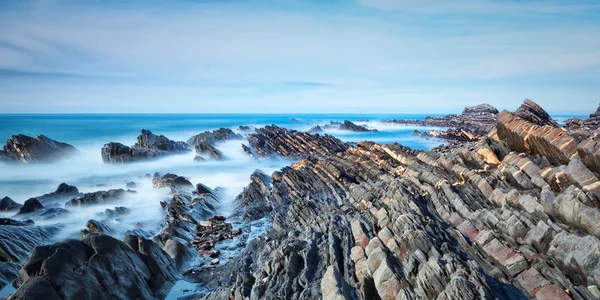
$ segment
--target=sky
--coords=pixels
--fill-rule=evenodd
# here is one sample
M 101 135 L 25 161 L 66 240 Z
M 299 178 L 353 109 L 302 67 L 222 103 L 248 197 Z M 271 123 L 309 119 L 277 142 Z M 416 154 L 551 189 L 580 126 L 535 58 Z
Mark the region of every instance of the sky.
M 528 97 L 553 114 L 588 114 L 596 110 L 600 101 L 600 2 L 596 0 L 460 0 L 322 0 L 203 0 L 2 0 L 0 4 L 0 113 L 398 113 L 459 113 L 464 106 L 488 103 L 500 109 L 514 110 Z

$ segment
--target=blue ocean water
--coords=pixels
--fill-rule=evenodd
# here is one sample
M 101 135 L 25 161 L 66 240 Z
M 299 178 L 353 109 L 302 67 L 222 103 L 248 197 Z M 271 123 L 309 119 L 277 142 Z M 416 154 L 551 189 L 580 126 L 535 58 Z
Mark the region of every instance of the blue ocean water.
M 65 114 L 61 115 L 0 115 L 0 140 L 5 140 L 15 134 L 38 135 L 42 134 L 59 141 L 70 143 L 79 150 L 79 154 L 71 158 L 50 164 L 0 164 L 0 197 L 8 196 L 21 203 L 30 198 L 54 191 L 61 182 L 77 186 L 83 192 L 91 192 L 113 188 L 124 188 L 127 181 L 138 182 L 138 194 L 127 203 L 146 212 L 138 222 L 157 223 L 162 219 L 159 202 L 169 195 L 166 191 L 153 189 L 148 181 L 141 178 L 146 174 L 161 173 L 173 173 L 188 177 L 194 183 L 202 183 L 214 188 L 223 187 L 225 191 L 224 203 L 232 201 L 249 182 L 249 177 L 257 168 L 269 174 L 291 163 L 283 159 L 267 159 L 253 160 L 244 153 L 240 144 L 247 141 L 234 140 L 217 145 L 227 158 L 222 161 L 193 162 L 194 153 L 172 156 L 157 160 L 125 165 L 107 165 L 102 162 L 100 149 L 107 142 L 119 142 L 132 146 L 142 129 L 150 129 L 156 134 L 163 134 L 171 139 L 185 141 L 195 134 L 224 127 L 238 131 L 237 126 L 244 125 L 256 128 L 271 124 L 298 130 L 307 130 L 316 125 L 349 120 L 375 128 L 380 131 L 360 133 L 329 130 L 325 132 L 348 142 L 368 140 L 384 143 L 398 142 L 404 145 L 420 149 L 427 149 L 440 144 L 440 141 L 422 139 L 411 134 L 416 127 L 381 123 L 380 120 L 396 118 L 423 119 L 425 115 L 231 115 L 215 114 L 209 115 L 187 114 L 181 115 L 163 114 Z M 110 206 L 88 211 L 79 211 L 68 218 L 73 224 L 72 230 L 65 230 L 64 237 L 76 234 L 93 215 Z M 231 206 L 223 204 L 223 214 L 227 214 Z M 129 228 L 124 225 L 122 233 Z

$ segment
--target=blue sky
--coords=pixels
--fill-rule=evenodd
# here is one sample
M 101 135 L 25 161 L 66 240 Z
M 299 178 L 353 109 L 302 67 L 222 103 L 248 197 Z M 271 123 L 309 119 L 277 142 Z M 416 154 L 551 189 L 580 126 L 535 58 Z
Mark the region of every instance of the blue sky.
M 280 0 L 215 1 L 153 0 L 143 1 L 5 0 L 0 3 L 0 113 L 101 112 L 217 113 L 221 112 L 262 113 L 437 113 L 458 112 L 466 105 L 489 103 L 499 108 L 514 109 L 526 98 L 532 99 L 553 113 L 590 113 L 596 109 L 600 100 L 600 1 L 424 0 L 356 0 L 352 1 Z

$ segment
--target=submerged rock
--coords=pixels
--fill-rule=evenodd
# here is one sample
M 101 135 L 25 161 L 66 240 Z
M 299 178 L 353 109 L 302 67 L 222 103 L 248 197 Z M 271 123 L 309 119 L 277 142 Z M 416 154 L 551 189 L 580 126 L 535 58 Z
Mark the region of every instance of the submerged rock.
M 19 276 L 20 286 L 8 299 L 37 299 L 41 297 L 45 299 L 161 299 L 165 297 L 177 279 L 175 262 L 154 242 L 135 236 L 126 236 L 123 242 L 106 235 L 96 234 L 89 234 L 81 240 L 68 240 L 50 245 L 36 248 L 21 271 Z
M 150 130 L 142 130 L 141 134 L 137 138 L 137 142 L 132 148 L 119 143 L 112 142 L 104 145 L 101 152 L 103 161 L 106 163 L 125 163 L 145 160 L 157 158 L 169 155 L 185 153 L 191 151 L 190 146 L 183 142 L 173 141 L 162 135 L 158 136 L 153 134 Z
M 4 151 L 0 154 L 3 158 L 3 160 L 16 161 L 20 161 L 25 163 L 42 162 L 51 162 L 65 158 L 76 153 L 77 151 L 74 147 L 66 143 L 59 142 L 51 139 L 43 135 L 32 137 L 20 134 L 21 135 L 15 135 L 8 139 L 4 147 Z

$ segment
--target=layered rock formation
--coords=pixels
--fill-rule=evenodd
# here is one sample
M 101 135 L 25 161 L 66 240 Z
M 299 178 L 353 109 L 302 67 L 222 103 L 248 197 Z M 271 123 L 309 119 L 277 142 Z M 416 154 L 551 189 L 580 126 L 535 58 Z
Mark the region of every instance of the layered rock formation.
M 371 132 L 371 131 L 375 132 L 378 130 L 374 129 L 369 129 L 364 126 L 357 125 L 351 122 L 346 120 L 337 128 L 340 130 L 358 132 Z
M 526 99 L 522 105 L 515 111 L 515 115 L 522 119 L 534 124 L 542 126 L 549 126 L 557 128 L 559 127 L 558 123 L 552 119 L 546 111 L 540 106 L 536 103 L 530 100 L 531 99 Z
M 190 147 L 184 142 L 173 141 L 162 135 L 158 136 L 153 134 L 150 130 L 142 130 L 141 134 L 137 138 L 137 143 L 131 147 L 118 143 L 112 142 L 104 145 L 101 151 L 102 158 L 105 163 L 125 163 L 152 159 L 162 157 L 168 155 L 184 153 L 191 151 Z
M 466 107 L 460 115 L 450 115 L 438 117 L 427 116 L 424 120 L 382 120 L 382 122 L 401 124 L 407 124 L 425 126 L 445 127 L 456 128 L 465 128 L 473 132 L 478 135 L 485 135 L 490 130 L 494 128 L 498 111 L 496 108 L 488 104 L 482 104 L 476 106 Z
M 32 221 L 22 222 L 15 220 L 7 219 L 3 219 L 0 223 L 0 253 L 0 289 L 6 285 L 11 283 L 16 278 L 20 268 L 28 258 L 34 247 L 46 244 L 50 242 L 52 237 L 57 234 L 60 229 L 58 226 L 34 226 Z
M 432 138 L 441 139 L 458 142 L 460 143 L 465 142 L 471 142 L 479 140 L 482 137 L 476 134 L 465 128 L 461 128 L 453 129 L 451 128 L 445 131 L 438 131 L 432 130 L 428 132 L 421 132 L 417 130 L 414 131 L 413 134 L 418 135 L 425 138 Z
M 596 129 L 600 128 L 600 107 L 599 105 L 598 109 L 587 118 L 583 121 L 585 126 L 590 129 L 594 130 L 598 130 Z
M 239 134 L 237 134 L 228 128 L 222 128 L 212 131 L 206 131 L 194 136 L 186 142 L 190 145 L 196 145 L 200 143 L 204 143 L 212 145 L 216 143 L 228 140 L 235 139 L 242 139 L 243 137 Z M 250 127 L 246 126 L 240 126 L 238 130 L 250 131 Z
M 243 137 L 239 134 L 237 134 L 230 129 L 226 128 L 222 128 L 212 131 L 206 131 L 193 137 L 188 140 L 188 144 L 193 145 L 198 155 L 196 156 L 195 160 L 199 161 L 204 160 L 207 158 L 218 160 L 224 159 L 223 153 L 215 147 L 215 144 L 228 140 L 237 139 L 242 139 Z M 245 128 L 242 129 L 246 130 Z
M 396 144 L 389 145 L 361 142 L 352 148 L 332 138 L 305 134 L 274 127 L 258 130 L 253 137 L 255 152 L 262 156 L 277 154 L 303 160 L 271 175 L 255 173 L 250 184 L 238 199 L 240 210 L 234 215 L 247 220 L 271 215 L 273 227 L 267 235 L 253 241 L 243 255 L 224 266 L 212 270 L 195 272 L 194 278 L 215 289 L 206 299 L 472 299 L 477 298 L 494 299 L 594 299 L 600 296 L 600 232 L 597 225 L 600 220 L 598 178 L 573 152 L 568 135 L 558 135 L 553 126 L 539 126 L 504 111 L 498 119 L 496 139 L 484 138 L 474 146 L 443 154 L 412 150 Z
M 59 142 L 51 139 L 43 135 L 32 137 L 20 134 L 21 135 L 15 135 L 8 139 L 2 151 L 0 151 L 0 160 L 11 161 L 19 161 L 24 163 L 43 162 L 51 162 L 65 158 L 76 153 L 77 151 L 74 147 L 66 143 Z

